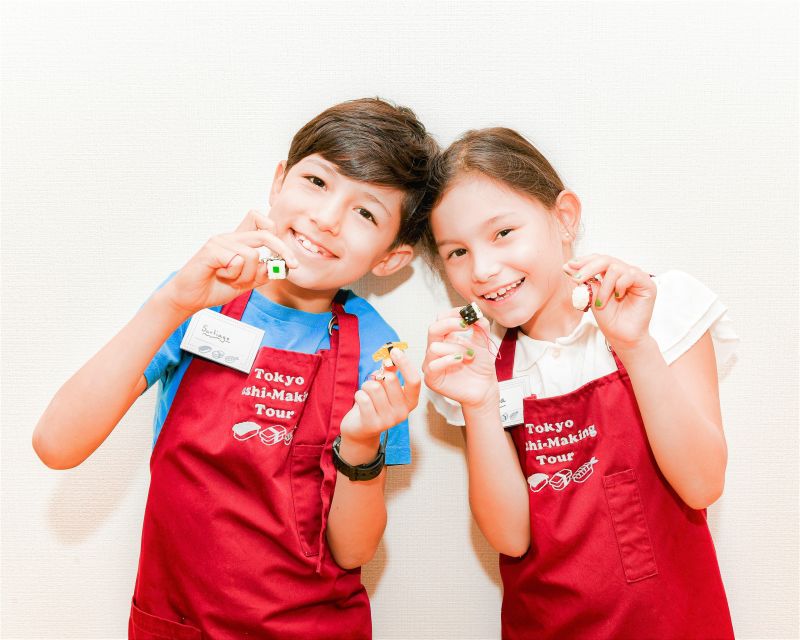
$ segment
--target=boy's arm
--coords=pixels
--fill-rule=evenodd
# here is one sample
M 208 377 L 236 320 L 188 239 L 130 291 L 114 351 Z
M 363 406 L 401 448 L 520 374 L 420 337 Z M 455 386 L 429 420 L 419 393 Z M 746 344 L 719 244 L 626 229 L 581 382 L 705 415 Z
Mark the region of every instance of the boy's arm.
M 388 370 L 381 382 L 374 380 L 367 381 L 355 395 L 355 405 L 342 421 L 340 452 L 341 458 L 351 465 L 366 464 L 375 459 L 379 448 L 381 432 L 405 420 L 418 402 L 421 380 L 405 354 L 400 349 L 393 349 L 390 356 L 404 377 L 405 383 L 402 387 L 395 371 Z M 342 568 L 351 569 L 363 565 L 373 557 L 384 531 L 387 519 L 384 498 L 386 468 L 378 476 L 369 481 L 353 481 L 338 472 L 327 528 L 327 539 L 334 559 Z
M 78 465 L 90 455 L 106 438 L 147 386 L 143 373 L 160 347 L 186 317 L 185 313 L 171 305 L 162 288 L 152 296 L 125 327 L 118 333 L 59 389 L 40 419 L 33 433 L 33 446 L 37 454 L 46 465 L 55 469 L 67 469 Z
M 266 266 L 260 259 L 259 248 L 265 246 L 282 256 L 292 269 L 298 264 L 291 250 L 273 234 L 275 224 L 257 211 L 250 211 L 235 232 L 212 237 L 161 290 L 157 291 L 121 331 L 60 388 L 40 419 L 33 433 L 33 447 L 44 463 L 53 468 L 62 469 L 77 466 L 100 445 L 146 387 L 143 372 L 161 345 L 183 321 L 197 311 L 222 304 L 269 281 Z

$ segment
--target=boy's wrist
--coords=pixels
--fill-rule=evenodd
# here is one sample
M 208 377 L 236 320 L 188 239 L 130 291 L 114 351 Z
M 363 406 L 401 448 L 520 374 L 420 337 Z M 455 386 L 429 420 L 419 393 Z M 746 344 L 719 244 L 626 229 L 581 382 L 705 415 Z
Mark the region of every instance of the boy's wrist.
M 340 457 L 349 464 L 353 466 L 365 464 L 373 461 L 377 457 L 380 446 L 380 434 L 372 435 L 361 438 L 355 438 L 342 431 L 339 449 Z
M 175 322 L 175 326 L 178 326 L 191 316 L 195 312 L 176 304 L 167 289 L 171 285 L 168 282 L 165 286 L 155 292 L 148 301 L 148 305 L 157 310 L 164 317 Z

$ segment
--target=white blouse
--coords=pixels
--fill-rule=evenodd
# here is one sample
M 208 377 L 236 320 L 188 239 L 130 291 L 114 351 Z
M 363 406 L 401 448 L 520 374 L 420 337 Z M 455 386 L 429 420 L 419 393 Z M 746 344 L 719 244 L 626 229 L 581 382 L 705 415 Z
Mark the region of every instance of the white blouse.
M 668 365 L 674 362 L 702 337 L 706 331 L 710 331 L 719 370 L 735 352 L 739 339 L 734 330 L 726 308 L 715 294 L 700 282 L 685 272 L 673 270 L 655 277 L 657 293 L 649 329 Z M 571 392 L 586 383 L 615 371 L 616 365 L 592 312 L 587 312 L 569 336 L 556 338 L 554 342 L 533 339 L 520 332 L 518 336 L 514 366 L 514 377 L 528 376 L 531 392 L 541 399 Z M 427 394 L 435 408 L 451 425 L 464 426 L 460 404 L 426 388 Z M 496 323 L 491 324 L 491 339 L 498 348 L 506 329 Z

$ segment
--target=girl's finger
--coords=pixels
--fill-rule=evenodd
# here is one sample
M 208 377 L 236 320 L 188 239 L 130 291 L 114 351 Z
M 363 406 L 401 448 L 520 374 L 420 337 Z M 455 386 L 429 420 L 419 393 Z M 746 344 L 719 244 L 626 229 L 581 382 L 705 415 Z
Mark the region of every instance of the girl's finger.
M 460 354 L 454 354 L 452 355 L 444 356 L 431 361 L 428 364 L 428 372 L 438 374 L 448 371 L 454 370 L 463 366 L 465 361 L 463 356 Z
M 462 322 L 457 310 L 455 310 L 455 316 L 451 315 L 444 316 L 437 320 L 429 326 L 428 333 L 428 343 L 443 341 L 451 334 L 455 332 L 461 332 L 465 331 L 465 327 Z
M 631 272 L 626 272 L 617 279 L 614 293 L 615 299 L 622 300 L 630 287 L 631 287 L 634 281 L 635 277 Z
M 604 273 L 601 284 L 595 292 L 594 299 L 594 307 L 598 309 L 604 308 L 615 290 L 617 281 L 622 274 L 623 270 L 619 263 L 611 263 Z
M 435 342 L 430 345 L 428 349 L 431 354 L 438 357 L 459 353 L 464 354 L 465 348 L 461 345 L 455 342 Z

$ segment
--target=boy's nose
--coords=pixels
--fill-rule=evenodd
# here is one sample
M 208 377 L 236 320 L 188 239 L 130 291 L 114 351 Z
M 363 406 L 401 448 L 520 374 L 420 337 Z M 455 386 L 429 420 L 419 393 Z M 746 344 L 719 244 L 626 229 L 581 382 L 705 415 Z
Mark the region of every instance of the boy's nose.
M 325 231 L 335 235 L 339 233 L 343 217 L 343 208 L 339 202 L 332 201 L 322 206 L 317 208 L 310 213 L 309 217 L 321 231 Z

